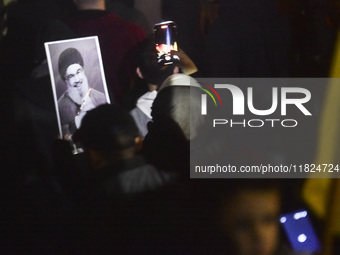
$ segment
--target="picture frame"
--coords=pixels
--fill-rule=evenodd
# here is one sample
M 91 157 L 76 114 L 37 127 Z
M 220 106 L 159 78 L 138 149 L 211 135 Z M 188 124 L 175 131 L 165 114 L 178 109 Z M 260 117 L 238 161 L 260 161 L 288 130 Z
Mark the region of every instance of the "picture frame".
M 86 112 L 102 104 L 110 104 L 110 100 L 105 77 L 100 48 L 99 41 L 97 36 L 86 37 L 49 42 L 45 42 L 45 48 L 51 81 L 58 124 L 59 134 L 62 139 L 72 140 L 72 136 L 81 124 L 81 119 L 85 116 Z

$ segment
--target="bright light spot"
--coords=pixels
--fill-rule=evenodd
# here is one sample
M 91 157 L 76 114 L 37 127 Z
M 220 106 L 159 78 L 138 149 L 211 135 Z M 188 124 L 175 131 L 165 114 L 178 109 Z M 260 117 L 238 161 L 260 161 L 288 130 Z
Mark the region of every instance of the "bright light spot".
M 302 243 L 306 241 L 307 240 L 307 236 L 304 234 L 300 234 L 297 239 L 300 243 Z
M 168 25 L 163 25 L 162 24 L 161 29 L 165 29 L 168 28 Z
M 282 217 L 281 216 L 280 221 L 282 224 L 286 222 L 287 218 L 286 217 Z
M 295 220 L 297 220 L 301 218 L 303 218 L 307 216 L 307 211 L 303 211 L 295 213 L 293 217 L 294 217 Z

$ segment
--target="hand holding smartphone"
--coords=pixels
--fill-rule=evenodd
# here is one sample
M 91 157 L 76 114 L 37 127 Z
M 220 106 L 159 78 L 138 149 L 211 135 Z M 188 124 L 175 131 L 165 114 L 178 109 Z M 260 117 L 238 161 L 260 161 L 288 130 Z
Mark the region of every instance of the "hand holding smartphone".
M 280 217 L 280 222 L 287 236 L 291 246 L 295 252 L 306 252 L 313 253 L 318 252 L 322 249 L 318 238 L 314 230 L 310 220 L 308 216 L 308 212 L 305 210 L 301 210 L 303 211 L 298 211 L 290 213 L 285 214 Z
M 178 51 L 178 47 L 176 38 L 177 32 L 177 28 L 175 22 L 171 21 L 166 21 L 164 22 L 158 23 L 154 25 L 154 29 L 155 45 L 157 51 L 158 59 L 158 63 L 162 65 L 166 65 L 173 64 L 179 62 L 180 59 L 177 53 Z

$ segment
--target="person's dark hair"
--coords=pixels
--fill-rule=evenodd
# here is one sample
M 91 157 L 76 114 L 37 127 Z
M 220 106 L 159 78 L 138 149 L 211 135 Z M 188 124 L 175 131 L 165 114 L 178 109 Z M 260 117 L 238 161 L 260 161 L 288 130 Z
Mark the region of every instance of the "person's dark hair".
M 65 80 L 65 77 L 66 71 L 69 66 L 73 64 L 78 64 L 84 67 L 84 62 L 83 58 L 78 50 L 74 48 L 69 48 L 65 50 L 60 54 L 58 62 L 58 67 L 59 73 L 62 79 Z
M 224 190 L 223 194 L 224 193 L 232 194 L 236 194 L 244 191 L 255 192 L 278 191 L 281 192 L 281 184 L 280 180 L 276 179 L 235 179 L 233 180 L 227 180 L 226 179 L 224 183 L 221 182 L 221 184 L 219 188 L 221 192 Z
M 155 43 L 153 35 L 144 40 L 140 45 L 138 49 L 138 66 L 143 76 L 147 83 L 153 84 L 159 87 L 164 81 L 168 77 L 173 74 L 173 71 L 175 67 L 173 64 L 165 66 L 159 64 L 157 58 L 157 52 L 155 47 Z
M 78 0 L 77 3 L 78 4 L 92 4 L 97 2 L 97 0 Z
M 80 128 L 73 136 L 73 141 L 80 141 L 85 148 L 91 148 L 103 153 L 118 152 L 122 150 L 130 148 L 135 145 L 135 138 L 139 136 L 139 132 L 133 119 L 127 110 L 114 105 L 106 104 L 98 107 L 88 112 L 83 119 Z
M 285 181 L 278 179 L 225 179 L 207 180 L 203 180 L 199 182 L 200 191 L 198 195 L 199 199 L 205 198 L 209 199 L 210 203 L 215 203 L 214 207 L 216 207 L 219 202 L 226 199 L 230 201 L 239 194 L 243 192 L 277 192 L 281 197 Z
M 234 203 L 238 196 L 244 192 L 254 193 L 258 194 L 258 192 L 271 193 L 275 193 L 279 196 L 280 202 L 282 202 L 283 194 L 283 187 L 284 183 L 283 180 L 275 179 L 217 179 L 213 180 L 209 179 L 203 180 L 203 179 L 196 182 L 198 193 L 197 191 L 193 199 L 197 205 L 200 209 L 202 214 L 210 220 L 215 223 L 219 221 L 219 217 L 218 212 L 222 205 L 226 205 L 233 206 Z M 214 226 L 217 228 L 219 226 Z
M 106 3 L 107 5 L 111 3 L 116 4 L 122 4 L 130 8 L 134 8 L 135 0 L 106 0 Z

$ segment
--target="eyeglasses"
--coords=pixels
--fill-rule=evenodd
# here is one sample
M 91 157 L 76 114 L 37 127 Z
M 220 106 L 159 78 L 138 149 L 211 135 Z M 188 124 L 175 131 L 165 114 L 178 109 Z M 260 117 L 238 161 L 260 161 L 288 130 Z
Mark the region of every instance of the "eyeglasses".
M 65 77 L 65 80 L 69 81 L 75 77 L 83 72 L 85 70 L 83 68 L 79 68 L 75 74 L 70 74 Z

